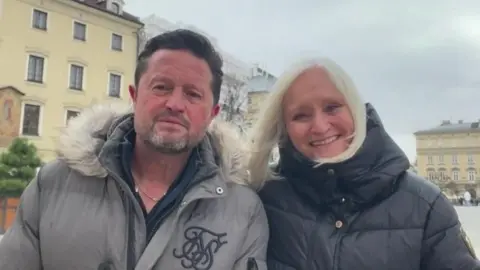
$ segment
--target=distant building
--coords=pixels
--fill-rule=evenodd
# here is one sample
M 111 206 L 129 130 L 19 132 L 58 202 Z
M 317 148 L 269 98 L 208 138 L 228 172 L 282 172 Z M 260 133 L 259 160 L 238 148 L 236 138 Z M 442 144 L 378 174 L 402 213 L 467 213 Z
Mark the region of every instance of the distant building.
M 127 85 L 133 82 L 133 71 L 135 67 L 138 44 L 137 36 L 143 25 L 139 19 L 123 10 L 123 0 L 72 0 L 30 1 L 9 0 L 0 2 L 0 111 L 0 148 L 5 149 L 16 136 L 26 137 L 36 145 L 43 160 L 48 161 L 55 158 L 54 147 L 60 130 L 71 117 L 75 117 L 82 109 L 94 103 L 106 100 L 122 102 L 129 100 Z
M 255 75 L 248 81 L 247 86 L 249 90 L 248 95 L 248 106 L 246 120 L 247 125 L 250 129 L 253 125 L 257 119 L 262 107 L 262 102 L 266 99 L 269 94 L 272 87 L 276 81 L 276 77 L 270 74 L 262 74 L 260 75 Z M 257 69 L 256 67 L 253 69 Z
M 432 181 L 440 185 L 444 185 L 455 186 L 458 192 L 465 190 L 478 190 L 480 187 L 480 179 L 479 175 L 480 165 L 480 121 L 470 122 L 457 121 L 459 122 L 443 121 L 440 125 L 433 128 L 415 132 L 417 148 L 417 169 L 419 174 Z

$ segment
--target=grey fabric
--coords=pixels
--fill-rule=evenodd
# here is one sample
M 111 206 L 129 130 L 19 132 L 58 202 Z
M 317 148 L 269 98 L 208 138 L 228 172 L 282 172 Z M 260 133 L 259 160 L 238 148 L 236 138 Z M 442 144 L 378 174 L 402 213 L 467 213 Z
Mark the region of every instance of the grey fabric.
M 204 168 L 196 177 L 205 177 L 204 181 L 193 187 L 185 196 L 183 201 L 167 218 L 150 242 L 146 244 L 146 229 L 143 215 L 138 203 L 124 181 L 118 177 L 118 163 L 113 149 L 130 124 L 125 116 L 126 112 L 111 107 L 99 106 L 85 112 L 77 119 L 73 120 L 60 142 L 59 159 L 44 166 L 23 194 L 15 222 L 0 242 L 0 270 L 25 269 L 33 270 L 96 269 L 177 270 L 184 269 L 223 270 L 227 269 L 242 270 L 247 269 L 247 262 L 253 258 L 257 261 L 258 269 L 266 270 L 266 247 L 268 240 L 268 226 L 264 209 L 256 193 L 247 186 L 248 182 L 242 169 L 241 156 L 232 146 L 239 146 L 237 140 L 232 137 L 236 144 L 230 142 L 227 130 L 216 122 L 202 143 Z M 127 266 L 129 255 L 133 260 L 133 266 Z

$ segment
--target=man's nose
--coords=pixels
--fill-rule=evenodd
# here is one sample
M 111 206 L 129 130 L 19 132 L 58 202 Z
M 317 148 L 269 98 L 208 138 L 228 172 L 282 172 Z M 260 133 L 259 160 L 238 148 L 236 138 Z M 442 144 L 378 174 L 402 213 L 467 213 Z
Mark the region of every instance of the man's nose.
M 166 105 L 167 109 L 177 112 L 183 112 L 185 109 L 185 97 L 183 93 L 183 91 L 180 87 L 176 87 L 167 98 Z

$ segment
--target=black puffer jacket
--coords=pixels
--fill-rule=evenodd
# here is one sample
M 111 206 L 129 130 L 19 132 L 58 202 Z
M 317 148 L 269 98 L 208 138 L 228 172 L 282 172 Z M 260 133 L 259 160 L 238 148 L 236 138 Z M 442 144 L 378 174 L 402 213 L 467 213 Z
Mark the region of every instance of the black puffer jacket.
M 480 269 L 480 265 L 465 239 L 458 217 L 453 207 L 436 186 L 411 173 L 406 172 L 409 166 L 407 157 L 386 133 L 373 107 L 367 104 L 367 137 L 363 145 L 354 157 L 342 163 L 324 165 L 312 170 L 312 164 L 287 143 L 280 151 L 281 159 L 277 168 L 286 180 L 274 180 L 267 182 L 260 194 L 266 208 L 270 226 L 270 238 L 268 254 L 270 270 L 417 270 L 465 270 Z

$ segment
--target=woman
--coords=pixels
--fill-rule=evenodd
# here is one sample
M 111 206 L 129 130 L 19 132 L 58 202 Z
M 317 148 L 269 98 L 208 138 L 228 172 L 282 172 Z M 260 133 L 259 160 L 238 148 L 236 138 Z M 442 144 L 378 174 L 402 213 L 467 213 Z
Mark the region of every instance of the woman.
M 269 270 L 308 270 L 345 269 L 366 270 L 449 269 L 464 270 L 480 269 L 480 264 L 477 260 L 458 219 L 455 210 L 437 187 L 407 171 L 409 164 L 407 157 L 386 132 L 374 108 L 369 104 L 364 104 L 348 75 L 332 61 L 321 59 L 301 63 L 283 74 L 277 82 L 252 135 L 253 153 L 249 165 L 252 180 L 267 180 L 260 192 L 270 222 L 270 237 L 268 255 Z M 269 155 L 278 144 L 281 159 L 275 168 L 268 168 Z

